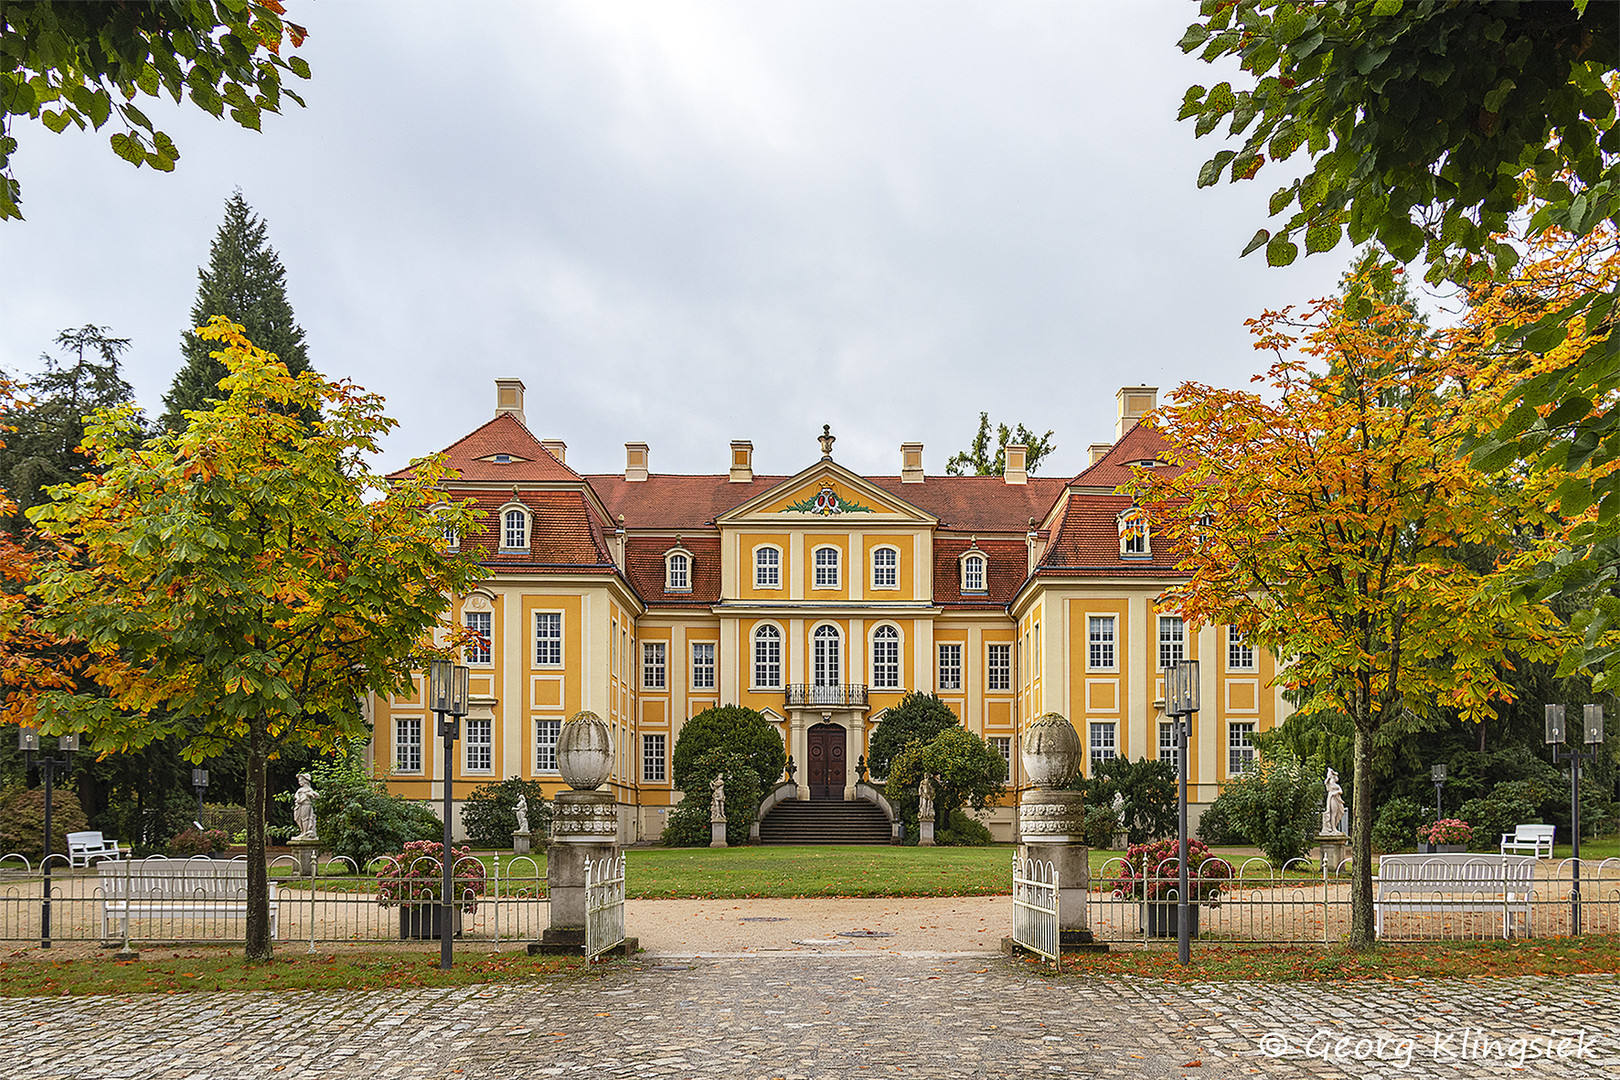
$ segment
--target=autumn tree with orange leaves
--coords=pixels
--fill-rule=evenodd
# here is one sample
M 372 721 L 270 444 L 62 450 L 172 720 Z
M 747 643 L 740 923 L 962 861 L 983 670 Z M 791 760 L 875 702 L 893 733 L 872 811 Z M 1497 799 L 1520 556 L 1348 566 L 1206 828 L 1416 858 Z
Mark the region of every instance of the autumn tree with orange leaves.
M 1341 711 L 1354 721 L 1351 826 L 1354 866 L 1349 947 L 1369 948 L 1375 939 L 1372 894 L 1372 750 L 1379 731 L 1405 718 L 1445 710 L 1478 722 L 1513 695 L 1506 675 L 1516 663 L 1553 659 L 1561 628 L 1550 610 L 1523 595 L 1510 566 L 1479 567 L 1465 555 L 1481 546 L 1514 548 L 1513 537 L 1563 528 L 1550 499 L 1556 476 L 1492 478 L 1471 467 L 1461 448 L 1465 438 L 1497 421 L 1467 334 L 1430 331 L 1404 306 L 1358 281 L 1343 296 L 1319 301 L 1298 317 L 1287 309 L 1250 321 L 1258 347 L 1275 357 L 1261 394 L 1186 383 L 1148 420 L 1165 436 L 1173 469 L 1139 470 L 1130 488 L 1188 577 L 1162 597 L 1194 625 L 1229 624 L 1280 657 L 1280 681 L 1299 695 L 1301 712 Z
M 411 478 L 387 484 L 364 464 L 391 426 L 379 397 L 308 372 L 296 376 L 242 335 L 241 328 L 219 317 L 199 333 L 223 347 L 217 355 L 231 373 L 219 385 L 228 398 L 210 410 L 187 413 L 184 431 L 128 446 L 129 410 L 100 413 L 88 426 L 84 442 L 96 472 L 79 484 L 52 489 L 56 501 L 29 511 L 41 534 L 60 545 L 60 553 L 42 564 L 32 591 L 42 604 L 40 623 L 50 633 L 73 636 L 89 651 L 85 671 L 100 693 L 46 692 L 38 701 L 43 731 L 83 730 L 100 752 L 129 750 L 173 734 L 186 738 L 186 756 L 197 762 L 237 742 L 246 747 L 249 813 L 247 957 L 267 960 L 271 954 L 264 845 L 266 761 L 287 746 L 329 747 L 366 732 L 359 702 L 368 694 L 404 691 L 452 596 L 480 576 L 473 561 L 444 550 L 444 529 L 471 531 L 473 513 L 466 505 L 441 507 L 442 459 L 419 462 Z

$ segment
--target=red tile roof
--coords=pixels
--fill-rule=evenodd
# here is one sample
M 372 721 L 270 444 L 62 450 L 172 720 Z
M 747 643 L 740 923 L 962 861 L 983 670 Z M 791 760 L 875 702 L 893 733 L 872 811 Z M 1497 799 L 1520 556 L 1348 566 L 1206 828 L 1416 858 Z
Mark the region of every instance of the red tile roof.
M 509 413 L 503 413 L 443 450 L 450 467 L 458 472 L 462 482 L 483 483 L 579 482 L 581 477 L 550 454 L 516 417 Z M 514 460 L 506 464 L 482 460 L 497 454 L 509 454 Z M 390 474 L 388 478 L 402 478 L 411 475 L 412 469 L 408 467 Z
M 1024 485 L 1008 484 L 1000 476 L 933 476 L 920 483 L 903 484 L 898 477 L 870 477 L 870 481 L 940 519 L 942 528 L 964 531 L 1025 533 L 1031 518 L 1040 523 L 1062 492 L 1066 482 L 1060 478 L 1030 478 Z
M 628 579 L 638 595 L 651 607 L 706 607 L 720 601 L 720 540 L 717 534 L 700 536 L 682 536 L 678 546 L 675 537 L 629 537 L 626 542 L 626 566 Z M 691 592 L 666 592 L 665 555 L 677 546 L 691 553 Z
M 654 474 L 644 481 L 627 481 L 617 474 L 593 474 L 585 477 L 614 519 L 623 514 L 628 529 L 700 529 L 711 526 L 717 517 L 790 478 L 785 476 L 756 476 L 751 483 L 731 483 L 727 475 L 684 475 Z
M 527 491 L 522 491 L 516 498 L 531 511 L 528 552 L 503 554 L 498 551 L 501 527 L 499 509 L 514 500 L 512 492 L 490 491 L 455 492 L 459 498 L 473 497 L 477 509 L 485 512 L 481 528 L 461 538 L 463 550 L 476 549 L 479 560 L 497 571 L 552 570 L 560 568 L 611 569 L 613 562 L 602 523 L 592 509 L 583 491 Z
M 1101 488 L 1111 491 L 1132 480 L 1130 465 L 1146 460 L 1158 460 L 1169 445 L 1155 429 L 1139 423 L 1114 445 L 1103 458 L 1080 473 L 1071 483 L 1070 487 Z
M 1127 496 L 1076 493 L 1071 495 L 1054 531 L 1054 536 L 1037 570 L 1037 575 L 1090 576 L 1135 576 L 1162 577 L 1175 574 L 1176 557 L 1162 544 L 1154 544 L 1150 522 L 1149 545 L 1153 557 L 1130 559 L 1120 555 L 1118 515 L 1133 504 Z
M 972 546 L 973 537 L 936 534 L 933 546 L 934 570 L 933 576 L 934 600 L 940 606 L 952 609 L 972 608 L 1002 609 L 1011 601 L 1026 578 L 1028 551 L 1025 541 L 977 539 L 977 548 L 985 554 L 987 562 L 987 590 L 983 593 L 963 593 L 961 589 L 960 559 Z

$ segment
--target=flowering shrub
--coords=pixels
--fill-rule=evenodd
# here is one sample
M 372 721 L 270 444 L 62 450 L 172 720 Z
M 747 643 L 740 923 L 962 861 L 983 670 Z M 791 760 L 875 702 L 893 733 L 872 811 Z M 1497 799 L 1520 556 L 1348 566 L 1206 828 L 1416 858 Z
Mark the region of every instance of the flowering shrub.
M 387 857 L 386 865 L 377 874 L 378 900 L 385 907 L 434 903 L 442 897 L 443 875 L 441 865 L 442 843 L 434 841 L 411 841 L 404 844 L 404 851 Z M 459 906 L 470 915 L 476 908 L 474 898 L 485 894 L 485 868 L 468 847 L 452 848 L 452 890 Z
M 1420 826 L 1417 831 L 1418 839 L 1422 842 L 1437 845 L 1444 844 L 1449 845 L 1469 843 L 1473 837 L 1473 830 L 1467 822 L 1457 819 L 1442 819 L 1428 825 Z
M 1173 837 L 1155 842 L 1129 846 L 1119 874 L 1110 883 L 1110 887 L 1119 897 L 1160 901 L 1175 899 L 1178 886 L 1179 866 L 1178 861 L 1179 841 Z M 1198 840 L 1190 840 L 1188 847 L 1188 871 L 1189 901 L 1216 902 L 1232 876 L 1231 864 L 1211 853 L 1207 845 Z
M 189 827 L 172 838 L 166 850 L 171 857 L 182 858 L 197 856 L 205 856 L 218 851 L 222 851 L 231 844 L 230 834 L 225 829 L 208 829 L 200 830 L 194 827 Z

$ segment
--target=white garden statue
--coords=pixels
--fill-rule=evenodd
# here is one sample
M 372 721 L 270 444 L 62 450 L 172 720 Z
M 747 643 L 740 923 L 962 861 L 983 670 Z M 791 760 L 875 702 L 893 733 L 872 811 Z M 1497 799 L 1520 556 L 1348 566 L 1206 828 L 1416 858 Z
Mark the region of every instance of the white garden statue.
M 517 821 L 516 833 L 527 834 L 531 831 L 528 819 L 528 806 L 526 795 L 520 794 L 514 808 Z
M 929 774 L 924 774 L 920 782 L 918 791 L 919 803 L 919 820 L 932 820 L 935 814 L 934 801 L 935 792 L 933 783 Z
M 1326 801 L 1321 820 L 1320 833 L 1344 835 L 1345 817 L 1345 807 L 1342 789 L 1337 772 L 1330 767 L 1326 774 Z
M 312 779 L 310 773 L 298 773 L 297 778 L 298 787 L 294 795 L 293 818 L 298 829 L 297 840 L 317 840 L 317 830 L 315 802 L 319 794 L 312 786 Z
M 726 816 L 725 811 L 724 781 L 723 774 L 717 773 L 711 780 L 710 784 L 711 790 L 711 821 L 724 821 Z

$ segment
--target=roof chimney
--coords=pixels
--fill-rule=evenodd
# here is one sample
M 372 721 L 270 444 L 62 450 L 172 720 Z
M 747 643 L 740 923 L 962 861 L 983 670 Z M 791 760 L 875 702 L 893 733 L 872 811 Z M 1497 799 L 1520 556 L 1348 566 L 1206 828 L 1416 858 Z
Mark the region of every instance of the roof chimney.
M 902 483 L 921 483 L 925 482 L 923 462 L 923 443 L 919 442 L 902 443 L 902 466 L 900 475 Z
M 513 378 L 495 379 L 497 391 L 497 400 L 496 417 L 509 412 L 522 424 L 527 427 L 523 409 L 524 385 L 520 379 Z
M 649 474 L 649 448 L 646 443 L 625 443 L 626 455 L 626 465 L 624 475 L 625 480 L 631 482 L 638 482 L 647 481 Z
M 1089 465 L 1094 466 L 1102 460 L 1112 448 L 1112 443 L 1095 443 L 1088 446 L 1089 460 Z
M 752 458 L 753 446 L 750 440 L 733 440 L 730 444 L 731 458 L 729 480 L 733 483 L 749 483 L 753 481 Z
M 540 439 L 540 445 L 560 463 L 566 464 L 566 442 L 559 438 Z M 518 414 L 520 419 L 522 414 Z
M 1118 419 L 1116 429 L 1116 441 L 1122 438 L 1135 427 L 1141 418 L 1155 408 L 1157 388 L 1149 386 L 1122 387 L 1117 393 L 1118 409 Z
M 1019 444 L 1009 444 L 1004 449 L 1004 482 L 1011 485 L 1023 485 L 1027 483 L 1026 458 L 1027 446 Z

